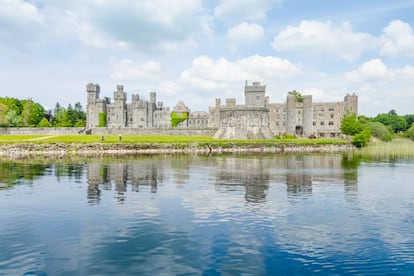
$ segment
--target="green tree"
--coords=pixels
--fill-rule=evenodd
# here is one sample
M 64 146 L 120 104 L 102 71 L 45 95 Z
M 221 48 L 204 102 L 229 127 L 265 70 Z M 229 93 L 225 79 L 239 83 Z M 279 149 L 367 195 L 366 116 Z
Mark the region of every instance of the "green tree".
M 295 96 L 296 101 L 299 102 L 303 102 L 303 98 L 302 94 L 298 91 L 294 90 L 291 91 L 290 92 L 289 90 L 288 95 Z
M 407 130 L 408 126 L 406 119 L 402 116 L 399 116 L 395 110 L 390 110 L 388 113 L 384 114 L 378 114 L 374 119 L 373 117 L 373 121 L 379 122 L 390 128 L 393 133 L 403 132 Z
M 360 132 L 354 135 L 352 139 L 352 144 L 355 146 L 359 148 L 364 147 L 369 143 L 371 138 L 371 134 L 368 128 L 365 128 Z
M 373 136 L 379 138 L 380 140 L 385 141 L 387 142 L 392 140 L 392 134 L 386 126 L 379 122 L 368 122 L 367 125 L 369 128 L 372 135 Z
M 44 118 L 39 122 L 38 127 L 44 128 L 47 127 L 52 127 L 51 123 L 46 119 L 48 118 Z
M 23 124 L 21 116 L 17 114 L 16 110 L 12 109 L 7 114 L 8 126 L 13 127 L 19 127 L 23 126 Z
M 414 124 L 412 124 L 410 128 L 407 130 L 406 135 L 407 137 L 414 141 Z
M 60 108 L 57 113 L 55 119 L 55 126 L 58 127 L 68 127 L 72 126 L 71 122 L 69 118 L 67 110 L 64 108 Z
M 36 103 L 31 100 L 24 100 L 23 103 L 22 117 L 23 123 L 24 126 L 28 126 L 32 127 L 37 126 L 40 121 L 44 118 L 45 114 L 45 110 L 44 109 L 40 104 Z
M 362 131 L 363 130 L 363 126 L 361 122 L 357 120 L 357 117 L 355 113 L 348 113 L 342 118 L 341 122 L 340 129 L 343 134 L 352 136 Z

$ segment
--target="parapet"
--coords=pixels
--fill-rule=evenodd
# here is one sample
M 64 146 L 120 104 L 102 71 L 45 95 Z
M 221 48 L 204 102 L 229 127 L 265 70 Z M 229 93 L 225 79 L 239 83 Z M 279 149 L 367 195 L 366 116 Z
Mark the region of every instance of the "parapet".
M 226 107 L 235 107 L 236 105 L 236 99 L 234 98 L 227 98 L 226 101 Z

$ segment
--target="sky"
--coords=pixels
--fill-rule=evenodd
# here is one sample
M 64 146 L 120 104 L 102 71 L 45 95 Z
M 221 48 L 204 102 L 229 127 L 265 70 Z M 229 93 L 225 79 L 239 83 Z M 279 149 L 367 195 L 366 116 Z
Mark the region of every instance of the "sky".
M 112 97 L 117 85 L 122 84 L 130 102 L 132 94 L 139 94 L 141 98 L 148 99 L 151 91 L 157 92 L 157 100 L 172 108 L 181 100 L 193 111 L 200 110 L 207 111 L 209 106 L 214 106 L 216 98 L 236 98 L 238 104 L 244 104 L 244 84 L 257 81 L 266 84 L 266 93 L 272 103 L 285 103 L 287 91 L 296 90 L 313 97 L 313 102 L 331 102 L 342 101 L 347 92 L 359 95 L 359 113 L 370 117 L 395 109 L 399 115 L 414 114 L 414 0 L 351 0 L 347 1 L 333 0 L 144 0 L 137 1 L 81 0 L 0 0 L 0 97 L 30 98 L 51 110 L 58 101 L 63 106 L 79 102 L 86 108 L 86 83 L 99 83 L 102 97 Z

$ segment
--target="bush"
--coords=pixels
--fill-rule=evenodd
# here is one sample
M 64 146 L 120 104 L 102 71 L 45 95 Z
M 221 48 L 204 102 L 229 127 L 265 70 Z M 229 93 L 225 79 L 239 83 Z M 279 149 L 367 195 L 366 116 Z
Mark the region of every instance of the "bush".
M 352 139 L 352 144 L 357 147 L 359 148 L 364 147 L 369 143 L 371 138 L 371 134 L 368 128 L 367 128 L 354 135 Z
M 408 129 L 406 133 L 407 137 L 414 141 L 414 125 L 413 123 L 409 129 Z
M 392 135 L 388 128 L 383 124 L 379 122 L 368 122 L 367 124 L 369 128 L 372 135 L 373 136 L 378 138 L 383 141 L 387 142 L 392 140 Z
M 38 127 L 43 127 L 41 128 L 48 127 L 52 127 L 52 126 L 49 121 L 45 118 L 44 118 L 39 122 Z

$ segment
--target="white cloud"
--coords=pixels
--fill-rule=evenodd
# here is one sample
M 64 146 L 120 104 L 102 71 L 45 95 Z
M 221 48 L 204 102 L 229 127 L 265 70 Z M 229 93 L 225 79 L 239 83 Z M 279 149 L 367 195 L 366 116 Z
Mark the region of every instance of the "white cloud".
M 258 42 L 262 39 L 264 35 L 264 31 L 262 26 L 258 24 L 254 23 L 250 24 L 246 22 L 242 22 L 228 30 L 227 35 L 227 39 L 232 43 L 241 44 Z
M 122 59 L 112 63 L 112 72 L 110 76 L 112 80 L 134 80 L 151 79 L 155 79 L 160 72 L 160 65 L 158 62 L 150 60 L 142 64 L 139 64 L 134 61 L 130 59 Z
M 8 21 L 11 23 L 16 24 L 39 23 L 43 21 L 43 17 L 35 5 L 19 0 L 3 0 L 0 6 L 0 22 Z
M 381 50 L 381 54 L 385 56 L 405 56 L 414 57 L 414 38 L 413 31 L 410 25 L 399 20 L 392 21 L 384 28 L 382 37 L 381 38 L 382 43 Z
M 265 19 L 269 10 L 281 0 L 221 0 L 219 5 L 214 9 L 214 15 L 221 20 L 234 22 L 244 20 L 250 20 L 248 21 Z
M 354 60 L 360 56 L 364 52 L 372 50 L 376 48 L 378 43 L 377 39 L 371 35 L 366 33 L 354 32 L 349 22 L 344 22 L 339 25 L 335 25 L 329 22 L 325 23 L 317 21 L 305 21 L 300 22 L 299 26 L 289 26 L 277 34 L 274 39 L 272 45 L 275 50 L 282 52 L 296 51 L 308 55 L 312 55 L 316 54 L 325 56 L 326 54 L 337 57 L 341 59 L 349 61 Z
M 356 70 L 349 72 L 345 74 L 345 78 L 349 81 L 363 82 L 366 81 L 383 81 L 390 78 L 394 75 L 392 71 L 388 70 L 387 66 L 379 59 L 373 59 L 364 63 Z
M 255 55 L 231 62 L 224 58 L 222 58 L 215 60 L 205 56 L 201 56 L 194 59 L 191 67 L 183 71 L 181 75 L 181 80 L 186 83 L 188 83 L 195 87 L 207 90 L 211 90 L 218 89 L 224 85 L 234 82 L 239 84 L 247 80 L 263 81 L 268 79 L 281 78 L 287 78 L 297 74 L 300 72 L 299 68 L 287 60 L 271 56 L 261 56 Z

